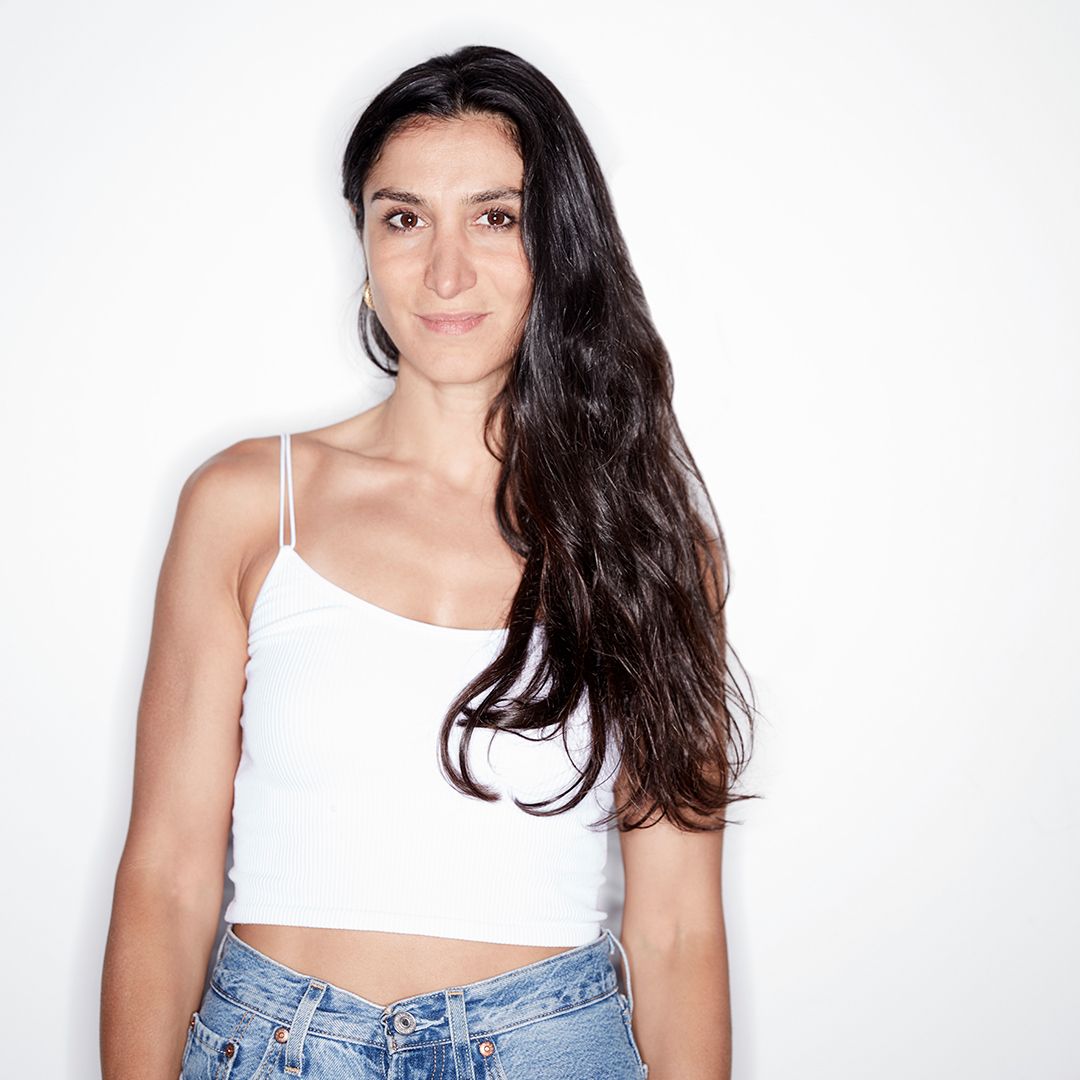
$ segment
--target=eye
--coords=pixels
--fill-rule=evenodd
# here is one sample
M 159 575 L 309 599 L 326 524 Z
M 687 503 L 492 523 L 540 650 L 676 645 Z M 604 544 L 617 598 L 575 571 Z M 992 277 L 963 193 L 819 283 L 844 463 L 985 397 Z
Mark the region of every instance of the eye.
M 414 211 L 408 210 L 392 210 L 383 216 L 383 221 L 391 231 L 412 231 L 420 220 L 419 216 Z M 392 219 L 400 216 L 403 220 L 403 224 L 397 225 L 392 223 Z
M 500 219 L 497 223 L 487 222 L 487 227 L 494 231 L 501 231 L 512 228 L 516 221 L 516 217 L 507 210 L 497 207 L 486 210 L 480 217 L 482 219 L 489 219 L 493 218 Z

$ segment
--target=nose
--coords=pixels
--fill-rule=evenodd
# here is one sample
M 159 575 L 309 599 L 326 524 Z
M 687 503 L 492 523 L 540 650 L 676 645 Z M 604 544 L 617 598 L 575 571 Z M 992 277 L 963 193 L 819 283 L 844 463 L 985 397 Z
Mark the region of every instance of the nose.
M 425 273 L 424 284 L 442 299 L 450 299 L 472 287 L 476 282 L 475 268 L 468 247 L 468 237 L 458 230 L 434 228 L 429 249 L 429 257 Z

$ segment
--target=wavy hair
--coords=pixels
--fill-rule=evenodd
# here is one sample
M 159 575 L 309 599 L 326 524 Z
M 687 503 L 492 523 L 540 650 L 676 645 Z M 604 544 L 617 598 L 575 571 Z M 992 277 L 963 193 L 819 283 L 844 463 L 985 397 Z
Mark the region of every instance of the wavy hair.
M 502 48 L 469 45 L 409 67 L 374 96 L 351 131 L 342 163 L 343 194 L 352 208 L 357 233 L 364 228 L 363 185 L 389 137 L 413 124 L 472 116 L 496 118 L 523 159 L 522 240 L 534 283 L 529 310 L 505 380 L 485 415 L 484 440 L 500 464 L 495 501 L 499 531 L 524 564 L 500 654 L 457 695 L 443 719 L 438 756 L 449 780 L 461 793 L 492 802 L 501 796 L 479 785 L 469 769 L 468 748 L 473 732 L 480 727 L 557 737 L 579 705 L 587 705 L 593 747 L 576 784 L 548 800 L 515 805 L 540 817 L 565 812 L 582 801 L 599 778 L 610 746 L 615 745 L 626 797 L 603 821 L 626 831 L 666 818 L 686 831 L 723 829 L 728 804 L 760 796 L 736 793 L 734 785 L 749 759 L 755 709 L 732 675 L 725 623 L 729 560 L 715 508 L 673 413 L 671 364 L 627 252 L 604 177 L 580 122 L 560 91 L 534 65 Z M 396 376 L 399 352 L 372 309 L 359 304 L 359 331 L 364 351 L 381 371 Z M 529 663 L 534 627 L 542 623 L 544 646 L 523 689 L 512 695 Z M 455 769 L 449 741 L 455 723 L 463 730 Z M 736 720 L 745 716 L 749 743 Z

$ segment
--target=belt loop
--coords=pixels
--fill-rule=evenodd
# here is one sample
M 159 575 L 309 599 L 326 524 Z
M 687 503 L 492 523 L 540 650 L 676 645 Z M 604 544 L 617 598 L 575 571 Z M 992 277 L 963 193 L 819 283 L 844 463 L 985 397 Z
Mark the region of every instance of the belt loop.
M 627 991 L 628 1009 L 631 1015 L 633 1014 L 633 1000 L 630 967 L 626 953 L 622 944 L 612 931 L 608 929 L 608 934 L 611 941 L 618 949 L 621 956 Z M 609 946 L 609 953 L 613 951 Z
M 327 983 L 312 978 L 297 1008 L 289 1028 L 289 1037 L 285 1044 L 285 1058 L 284 1071 L 288 1074 L 297 1076 L 302 1075 L 302 1055 L 303 1043 L 313 1016 L 327 988 Z
M 475 1076 L 465 1009 L 463 988 L 452 988 L 445 991 L 452 1046 L 451 1051 L 454 1057 L 454 1080 L 475 1080 Z

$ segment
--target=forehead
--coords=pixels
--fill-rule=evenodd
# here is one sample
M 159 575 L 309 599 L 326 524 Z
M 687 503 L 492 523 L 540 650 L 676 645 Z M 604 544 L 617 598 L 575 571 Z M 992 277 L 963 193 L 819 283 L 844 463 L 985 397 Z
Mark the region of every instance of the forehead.
M 501 123 L 492 117 L 466 117 L 450 120 L 427 120 L 401 130 L 388 139 L 379 158 L 365 181 L 365 199 L 376 187 L 389 186 L 410 190 L 426 196 L 436 196 L 441 193 L 454 194 L 499 186 L 521 187 L 523 172 L 521 157 Z

